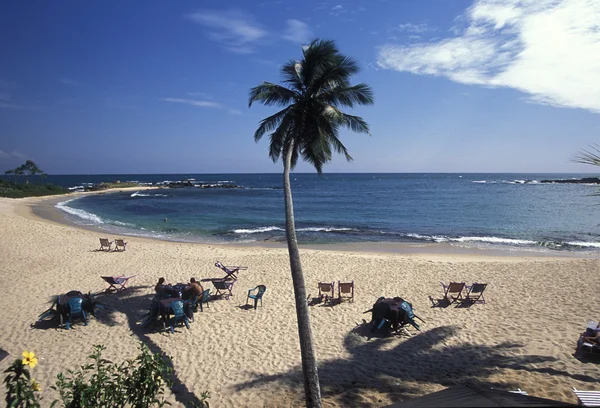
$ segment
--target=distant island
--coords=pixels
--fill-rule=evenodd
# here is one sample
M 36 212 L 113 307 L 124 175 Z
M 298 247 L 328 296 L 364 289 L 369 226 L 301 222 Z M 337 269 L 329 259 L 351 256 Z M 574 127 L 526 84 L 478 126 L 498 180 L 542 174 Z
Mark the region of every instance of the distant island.
M 214 188 L 237 189 L 243 187 L 230 183 L 219 183 L 197 182 L 193 179 L 187 179 L 189 180 L 177 181 L 167 181 L 155 183 L 123 182 L 118 180 L 111 182 L 102 182 L 94 184 L 85 185 L 69 188 L 73 191 L 98 191 L 119 188 L 147 187 L 166 188 Z

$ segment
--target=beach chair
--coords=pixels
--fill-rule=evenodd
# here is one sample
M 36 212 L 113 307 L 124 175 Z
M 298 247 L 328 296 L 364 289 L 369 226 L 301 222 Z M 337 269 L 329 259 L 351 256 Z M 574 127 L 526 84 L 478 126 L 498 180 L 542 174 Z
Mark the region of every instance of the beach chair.
M 338 281 L 338 297 L 340 302 L 344 299 L 354 302 L 354 281 L 343 283 L 345 282 L 342 282 Z
M 466 290 L 467 288 L 467 293 L 464 298 L 464 301 L 475 303 L 480 303 L 485 304 L 486 302 L 483 296 L 483 292 L 484 292 L 488 284 L 478 283 L 473 283 L 471 286 L 465 285 Z
M 527 392 L 522 390 L 519 388 L 516 390 L 514 390 L 508 391 L 515 394 L 528 395 L 528 393 Z
M 209 307 L 210 293 L 210 289 L 207 289 L 203 291 L 199 299 L 198 300 L 198 304 L 196 304 L 200 306 L 200 311 L 203 312 L 203 304 L 204 304 L 208 307 Z
M 185 312 L 185 302 L 182 300 L 177 300 L 170 303 L 170 308 L 167 316 L 163 317 L 163 326 L 166 326 L 168 320 L 171 313 L 174 315 L 170 320 L 169 326 L 171 333 L 174 333 L 174 327 L 179 323 L 183 323 L 187 329 L 190 329 L 188 317 Z
M 600 391 L 587 391 L 577 390 L 574 386 L 573 391 L 577 397 L 579 405 L 590 407 L 600 407 Z
M 247 267 L 239 266 L 225 266 L 219 261 L 215 262 L 215 266 L 223 270 L 226 274 L 226 276 L 222 279 L 232 279 L 237 280 L 237 276 L 235 275 L 238 271 L 247 269 Z
M 216 291 L 215 296 L 220 298 L 222 297 L 229 300 L 230 296 L 233 296 L 232 291 L 233 286 L 236 281 L 234 280 L 226 280 L 213 280 L 212 282 L 214 287 Z
M 114 240 L 115 244 L 115 251 L 125 251 L 127 243 L 122 239 L 116 239 Z M 121 248 L 123 249 L 118 249 Z
M 328 301 L 332 304 L 333 304 L 334 296 L 334 282 L 318 282 L 319 297 L 320 299 L 324 304 L 328 302 Z
M 249 290 L 248 292 L 246 306 L 248 303 L 249 298 L 254 300 L 254 308 L 256 311 L 258 300 L 260 300 L 261 304 L 261 308 L 262 306 L 262 298 L 266 290 L 266 286 L 264 285 L 259 285 L 254 288 Z
M 71 297 L 68 301 L 69 310 L 67 320 L 64 327 L 68 330 L 71 328 L 71 324 L 73 316 L 77 316 L 78 315 L 82 316 L 85 325 L 87 326 L 87 317 L 85 312 L 82 306 L 84 300 L 80 297 Z
M 109 241 L 108 238 L 100 238 L 100 242 L 101 246 L 99 250 L 100 251 L 110 251 L 111 249 L 111 244 L 112 246 L 113 241 Z
M 126 285 L 129 279 L 135 277 L 135 275 L 127 277 L 122 275 L 117 277 L 109 276 L 102 276 L 101 278 L 107 282 L 110 286 L 104 291 L 109 292 L 114 289 L 116 293 L 126 289 Z
M 450 282 L 447 286 L 442 282 L 440 282 L 442 286 L 444 291 L 443 298 L 449 305 L 456 301 L 460 300 L 464 300 L 462 293 L 465 286 L 465 282 Z

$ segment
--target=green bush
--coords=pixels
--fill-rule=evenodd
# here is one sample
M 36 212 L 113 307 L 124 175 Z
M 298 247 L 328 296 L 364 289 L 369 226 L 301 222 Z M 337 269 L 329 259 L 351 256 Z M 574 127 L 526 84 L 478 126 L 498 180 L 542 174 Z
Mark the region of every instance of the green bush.
M 93 352 L 89 357 L 93 363 L 84 365 L 78 370 L 69 370 L 67 375 L 59 374 L 57 382 L 52 388 L 58 391 L 61 399 L 53 402 L 51 408 L 60 403 L 67 408 L 118 407 L 129 406 L 137 408 L 150 407 L 161 407 L 168 403 L 164 399 L 164 387 L 172 385 L 171 377 L 170 357 L 159 353 L 151 353 L 147 346 L 141 342 L 139 355 L 118 365 L 102 357 L 102 351 L 106 348 L 101 345 L 93 345 Z
M 102 345 L 94 345 L 92 354 L 88 356 L 93 362 L 84 365 L 78 370 L 68 370 L 67 375 L 58 374 L 56 385 L 51 387 L 59 393 L 60 399 L 53 401 L 49 407 L 61 406 L 67 408 L 102 408 L 131 407 L 137 408 L 160 407 L 170 404 L 164 400 L 164 388 L 172 385 L 171 376 L 172 372 L 170 356 L 159 353 L 152 353 L 144 343 L 140 343 L 140 355 L 117 365 L 102 357 L 102 353 L 106 348 Z M 6 387 L 6 406 L 12 408 L 39 408 L 41 397 L 35 393 L 41 392 L 41 386 L 30 375 L 28 367 L 32 369 L 37 365 L 38 361 L 33 352 L 24 351 L 22 359 L 15 360 L 11 366 L 4 371 L 7 375 L 4 380 Z M 193 407 L 208 408 L 209 392 L 205 391 L 200 395 L 199 404 L 192 403 Z
M 27 184 L 29 183 L 22 184 L 4 180 L 0 180 L 0 196 L 12 198 L 20 198 L 34 196 L 41 196 L 63 194 L 69 193 L 69 190 L 63 187 L 57 186 L 50 184 L 41 185 Z
M 31 378 L 28 367 L 32 369 L 36 366 L 38 361 L 33 352 L 24 351 L 23 354 L 23 359 L 17 359 L 3 372 L 7 374 L 4 380 L 7 390 L 5 398 L 6 406 L 13 408 L 40 408 L 38 396 L 34 393 L 41 391 L 41 387 L 35 380 Z

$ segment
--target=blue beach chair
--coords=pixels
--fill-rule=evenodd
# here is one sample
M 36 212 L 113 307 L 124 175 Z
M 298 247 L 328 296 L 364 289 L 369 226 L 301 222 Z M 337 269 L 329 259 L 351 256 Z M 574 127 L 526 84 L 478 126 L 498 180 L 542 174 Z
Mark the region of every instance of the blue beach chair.
M 188 317 L 185 312 L 185 304 L 183 300 L 177 300 L 170 303 L 170 307 L 168 313 L 169 314 L 173 313 L 173 317 L 170 318 L 170 329 L 171 333 L 174 333 L 174 327 L 179 323 L 184 323 L 187 329 L 190 329 Z M 167 318 L 163 320 L 163 324 L 166 329 L 166 320 L 168 320 L 168 314 Z
M 254 303 L 254 308 L 256 311 L 258 301 L 260 300 L 261 306 L 262 308 L 262 298 L 266 290 L 266 286 L 264 285 L 259 285 L 254 288 L 249 290 L 248 292 L 246 306 L 248 303 L 248 299 L 253 299 Z
M 73 297 L 68 300 L 69 310 L 67 321 L 65 324 L 66 329 L 69 330 L 71 327 L 71 323 L 73 316 L 79 315 L 83 317 L 84 325 L 87 325 L 87 317 L 85 312 L 82 307 L 83 299 L 80 297 Z

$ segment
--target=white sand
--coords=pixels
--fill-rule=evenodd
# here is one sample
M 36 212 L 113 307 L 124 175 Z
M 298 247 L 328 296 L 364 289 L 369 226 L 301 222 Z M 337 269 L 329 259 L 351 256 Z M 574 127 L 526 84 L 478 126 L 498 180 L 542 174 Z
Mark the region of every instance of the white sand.
M 211 392 L 210 404 L 216 407 L 275 407 L 302 406 L 303 390 L 294 303 L 287 249 L 174 243 L 129 237 L 126 252 L 96 252 L 102 234 L 42 220 L 31 214 L 29 206 L 45 199 L 0 199 L 0 276 L 4 287 L 0 311 L 0 347 L 10 355 L 0 362 L 2 371 L 25 350 L 33 350 L 41 360 L 32 375 L 43 384 L 46 407 L 56 396 L 50 388 L 58 373 L 83 365 L 94 343 L 107 346 L 106 357 L 118 362 L 136 355 L 140 339 L 156 351 L 162 351 L 173 357 L 177 385 L 167 393 L 170 402 L 179 407 L 205 390 Z M 569 257 L 495 257 L 471 255 L 368 253 L 300 249 L 308 292 L 316 296 L 317 281 L 355 280 L 356 301 L 331 307 L 313 306 L 310 310 L 324 403 L 326 407 L 380 406 L 442 389 L 449 385 L 466 382 L 503 389 L 522 389 L 535 396 L 576 403 L 571 387 L 587 390 L 598 388 L 600 365 L 581 361 L 573 356 L 577 339 L 589 319 L 600 317 L 600 260 Z M 139 328 L 139 321 L 149 307 L 157 277 L 163 276 L 172 283 L 223 275 L 214 265 L 218 259 L 227 265 L 246 265 L 249 269 L 241 272 L 231 300 L 211 301 L 210 308 L 198 314 L 190 330 L 180 328 L 173 334 Z M 100 275 L 136 275 L 125 293 L 99 296 L 115 312 L 92 319 L 88 327 L 75 323 L 73 330 L 30 328 L 51 297 L 71 290 L 102 292 L 106 286 Z M 364 330 L 352 331 L 360 321 L 371 317 L 364 313 L 379 296 L 401 296 L 412 302 L 417 314 L 425 320 L 420 333 L 412 337 L 366 338 Z M 440 281 L 488 282 L 487 304 L 463 308 L 432 308 L 428 297 L 441 295 Z M 263 307 L 255 311 L 239 308 L 245 303 L 247 290 L 261 283 L 267 286 Z

